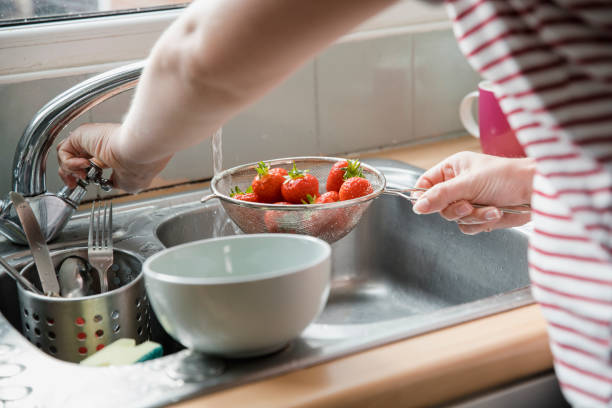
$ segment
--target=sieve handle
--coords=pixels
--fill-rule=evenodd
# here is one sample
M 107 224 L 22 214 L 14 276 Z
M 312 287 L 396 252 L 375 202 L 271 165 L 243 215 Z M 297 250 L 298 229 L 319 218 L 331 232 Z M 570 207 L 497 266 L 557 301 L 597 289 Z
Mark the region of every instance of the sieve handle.
M 204 196 L 200 199 L 201 203 L 203 203 L 215 198 L 220 198 L 220 196 L 214 193 L 209 195 Z
M 413 202 L 417 200 L 417 198 L 404 194 L 413 191 L 429 191 L 425 188 L 419 188 L 413 187 L 411 188 L 393 189 L 385 188 L 382 193 L 385 194 L 399 196 L 409 201 Z M 511 208 L 501 207 L 497 208 L 503 213 L 514 214 L 527 214 L 531 212 L 531 208 L 529 204 L 522 204 L 515 206 L 519 208 Z M 489 205 L 470 203 L 473 207 L 478 208 L 489 207 Z

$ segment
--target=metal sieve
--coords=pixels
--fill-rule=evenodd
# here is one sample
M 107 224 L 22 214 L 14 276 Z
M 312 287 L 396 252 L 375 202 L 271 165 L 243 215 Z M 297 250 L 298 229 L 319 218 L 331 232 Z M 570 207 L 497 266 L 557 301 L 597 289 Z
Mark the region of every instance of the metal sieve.
M 356 225 L 374 198 L 384 192 L 386 183 L 384 176 L 380 171 L 362 162 L 363 175 L 372 185 L 373 193 L 356 199 L 325 204 L 280 205 L 246 202 L 229 197 L 229 190 L 237 186 L 244 190 L 250 186 L 256 174 L 254 167 L 258 163 L 250 163 L 231 168 L 215 175 L 211 182 L 212 194 L 202 198 L 202 202 L 215 198 L 219 198 L 224 209 L 230 218 L 246 233 L 278 232 L 303 234 L 317 237 L 332 243 L 347 235 Z M 328 175 L 334 163 L 346 159 L 330 157 L 294 157 L 265 161 L 271 168 L 280 167 L 289 171 L 295 163 L 300 170 L 307 170 L 319 180 L 319 192 L 324 194 Z
M 65 361 L 78 362 L 119 338 L 134 338 L 137 344 L 149 339 L 152 331 L 152 316 L 145 290 L 141 268 L 143 260 L 140 256 L 120 249 L 114 249 L 114 264 L 109 269 L 109 292 L 84 297 L 70 298 L 42 296 L 18 286 L 18 293 L 23 335 L 32 343 L 48 354 Z M 71 256 L 78 256 L 87 260 L 87 247 L 66 249 L 52 253 L 52 260 L 56 270 L 63 260 Z M 40 284 L 34 264 L 29 264 L 20 273 L 39 288 Z
M 225 170 L 212 177 L 211 186 L 213 194 L 203 197 L 200 201 L 205 202 L 213 198 L 219 198 L 224 209 L 228 215 L 244 233 L 253 233 L 278 232 L 303 234 L 317 237 L 332 243 L 347 235 L 356 225 L 373 200 L 381 194 L 396 195 L 412 202 L 417 198 L 404 194 L 413 191 L 426 191 L 427 189 L 411 187 L 399 189 L 387 187 L 384 175 L 378 169 L 361 162 L 364 177 L 369 181 L 373 189 L 372 194 L 350 200 L 324 204 L 280 205 L 247 202 L 229 197 L 230 190 L 237 186 L 244 191 L 250 186 L 256 174 L 255 168 L 258 163 L 249 163 Z M 300 170 L 307 170 L 319 180 L 319 194 L 324 193 L 328 175 L 333 165 L 337 162 L 346 159 L 334 157 L 294 157 L 265 161 L 271 168 L 280 167 L 289 171 L 295 163 Z M 514 208 L 498 208 L 503 212 L 515 214 L 530 213 L 529 205 L 522 205 Z M 484 207 L 484 205 L 472 204 L 473 207 Z

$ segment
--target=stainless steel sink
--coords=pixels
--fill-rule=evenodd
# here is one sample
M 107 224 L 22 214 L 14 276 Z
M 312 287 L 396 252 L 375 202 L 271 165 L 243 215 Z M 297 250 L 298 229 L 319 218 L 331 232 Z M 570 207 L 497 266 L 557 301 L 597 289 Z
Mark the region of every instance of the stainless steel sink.
M 150 362 L 126 367 L 86 368 L 59 361 L 42 353 L 24 339 L 14 327 L 20 327 L 15 286 L 7 276 L 0 274 L 0 364 L 18 364 L 24 369 L 10 378 L 0 379 L 0 397 L 4 386 L 22 387 L 24 396 L 19 406 L 70 406 L 79 404 L 89 406 L 158 406 L 197 394 L 211 392 L 315 364 L 357 351 L 520 306 L 532 302 L 528 286 L 525 233 L 513 229 L 472 236 L 462 235 L 455 225 L 436 216 L 418 216 L 413 213 L 409 202 L 397 197 L 382 196 L 375 200 L 355 230 L 333 245 L 333 275 L 331 296 L 323 313 L 300 337 L 281 352 L 263 358 L 224 361 L 183 350 L 162 332 L 156 336 L 169 355 Z M 114 234 L 117 247 L 149 256 L 163 248 L 216 235 L 230 235 L 240 233 L 217 203 L 200 204 L 199 199 L 205 192 L 179 195 L 116 207 L 114 220 L 117 228 Z M 399 187 L 413 184 L 420 171 L 398 162 L 373 160 L 368 162 L 382 169 L 390 185 Z M 83 244 L 87 231 L 87 214 L 81 214 L 73 218 L 55 248 Z M 0 252 L 16 265 L 22 265 L 29 260 L 29 252 L 2 241 Z M 44 381 L 43 370 L 54 370 L 61 383 Z

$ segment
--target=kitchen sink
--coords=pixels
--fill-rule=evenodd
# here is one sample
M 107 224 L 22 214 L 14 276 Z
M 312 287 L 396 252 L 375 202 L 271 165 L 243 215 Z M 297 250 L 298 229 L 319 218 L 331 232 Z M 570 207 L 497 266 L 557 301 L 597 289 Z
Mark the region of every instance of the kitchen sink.
M 532 303 L 527 276 L 527 235 L 516 228 L 471 236 L 463 235 L 454 224 L 436 215 L 420 216 L 414 214 L 409 202 L 397 196 L 379 196 L 372 204 L 356 228 L 349 235 L 332 245 L 332 289 L 325 310 L 299 337 L 283 350 L 270 356 L 240 360 L 224 360 L 191 352 L 172 340 L 161 329 L 152 337 L 164 346 L 166 356 L 144 363 L 123 367 L 89 368 L 60 361 L 40 351 L 19 333 L 21 325 L 15 284 L 7 275 L 0 275 L 0 402 L 5 388 L 10 388 L 21 406 L 137 406 L 160 406 L 195 395 L 220 390 L 330 360 L 354 352 Z M 210 237 L 239 234 L 239 230 L 215 201 L 201 205 L 199 199 L 206 191 L 171 196 L 114 207 L 115 246 L 147 257 L 163 248 Z M 403 163 L 386 160 L 368 160 L 385 174 L 388 184 L 393 187 L 412 186 L 421 171 Z M 88 214 L 82 213 L 72 219 L 52 249 L 84 245 L 87 236 Z M 5 242 L 0 242 L 0 253 L 18 268 L 31 260 L 29 251 Z M 13 367 L 13 375 L 2 379 L 3 365 Z M 61 382 L 47 380 L 44 372 L 52 372 Z

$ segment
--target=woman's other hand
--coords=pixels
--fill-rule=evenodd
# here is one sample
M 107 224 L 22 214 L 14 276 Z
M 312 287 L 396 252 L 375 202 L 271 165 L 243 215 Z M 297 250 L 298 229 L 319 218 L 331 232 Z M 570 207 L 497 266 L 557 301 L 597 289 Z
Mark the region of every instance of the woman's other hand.
M 514 214 L 502 213 L 497 207 L 509 207 L 529 203 L 531 198 L 533 176 L 535 172 L 535 162 L 530 158 L 518 159 L 504 158 L 470 152 L 462 152 L 450 156 L 427 171 L 420 177 L 415 186 L 430 189 L 423 193 L 412 193 L 419 198 L 412 207 L 417 214 L 439 213 L 444 219 L 457 222 L 461 231 L 470 235 L 485 231 L 522 225 L 530 220 L 530 214 Z M 475 208 L 469 203 L 475 203 L 488 205 L 482 208 Z
M 121 150 L 119 146 L 121 134 L 124 130 L 120 124 L 108 123 L 92 123 L 83 125 L 74 130 L 69 136 L 58 144 L 57 151 L 59 166 L 59 174 L 62 179 L 69 187 L 74 188 L 78 178 L 85 179 L 87 170 L 90 166 L 89 161 L 91 159 L 102 168 L 113 168 L 112 179 L 113 186 L 131 193 L 135 193 L 147 187 L 158 173 L 165 167 L 171 156 L 155 161 L 150 162 L 128 159 L 121 156 Z

